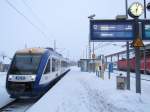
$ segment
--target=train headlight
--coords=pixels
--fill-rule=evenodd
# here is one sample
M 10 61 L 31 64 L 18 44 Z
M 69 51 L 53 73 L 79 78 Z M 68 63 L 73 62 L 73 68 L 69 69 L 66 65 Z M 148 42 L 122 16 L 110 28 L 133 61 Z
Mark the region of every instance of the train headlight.
M 12 80 L 12 75 L 9 75 L 8 80 Z
M 34 75 L 32 75 L 31 78 L 32 81 L 35 81 L 36 76 Z

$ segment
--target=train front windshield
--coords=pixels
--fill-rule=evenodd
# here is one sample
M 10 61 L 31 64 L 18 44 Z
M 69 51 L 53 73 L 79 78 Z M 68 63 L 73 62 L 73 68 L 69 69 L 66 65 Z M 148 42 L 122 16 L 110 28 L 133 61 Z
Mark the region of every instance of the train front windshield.
M 9 74 L 13 74 L 17 75 L 15 74 L 22 75 L 27 75 L 36 74 L 41 58 L 42 55 L 40 54 L 33 55 L 29 54 L 21 55 L 17 54 L 14 59 L 11 66 Z

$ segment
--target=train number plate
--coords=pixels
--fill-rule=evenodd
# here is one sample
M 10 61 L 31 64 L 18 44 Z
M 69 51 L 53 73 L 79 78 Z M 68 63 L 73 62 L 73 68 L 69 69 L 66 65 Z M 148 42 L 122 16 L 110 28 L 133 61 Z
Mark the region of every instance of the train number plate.
M 27 78 L 24 76 L 16 76 L 15 79 L 18 80 L 25 80 Z

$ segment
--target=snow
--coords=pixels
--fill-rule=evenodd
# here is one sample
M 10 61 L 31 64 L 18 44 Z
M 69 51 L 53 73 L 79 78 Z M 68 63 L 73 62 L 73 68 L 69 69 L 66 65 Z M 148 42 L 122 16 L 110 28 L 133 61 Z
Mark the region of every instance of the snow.
M 150 84 L 150 75 L 147 75 L 141 74 L 141 86 L 142 86 L 141 90 L 142 94 L 140 95 L 144 95 L 145 98 L 145 94 L 147 94 L 146 97 L 149 93 L 150 95 L 150 88 L 149 90 Z M 135 91 L 135 73 L 130 73 L 131 87 L 131 89 Z M 120 71 L 115 71 L 113 72 L 115 73 L 111 74 L 115 76 L 121 73 L 125 76 L 126 74 L 126 72 Z M 147 80 L 149 81 L 144 81 Z
M 142 94 L 139 94 L 135 93 L 135 83 L 134 78 L 131 78 L 131 91 L 125 90 L 117 90 L 116 87 L 116 73 L 112 73 L 111 75 L 111 79 L 109 81 L 108 76 L 107 77 L 108 72 L 105 72 L 105 76 L 104 80 L 101 79 L 95 76 L 95 73 L 80 72 L 79 68 L 75 67 L 72 67 L 71 71 L 62 79 L 49 91 L 37 102 L 27 111 L 30 112 L 81 112 L 150 112 L 150 96 L 149 98 L 150 91 L 149 86 L 150 88 L 150 82 L 142 80 Z
M 6 88 L 5 83 L 6 85 L 6 72 L 0 72 L 0 108 L 12 101 L 14 99 L 9 98 L 9 96 L 5 88 Z

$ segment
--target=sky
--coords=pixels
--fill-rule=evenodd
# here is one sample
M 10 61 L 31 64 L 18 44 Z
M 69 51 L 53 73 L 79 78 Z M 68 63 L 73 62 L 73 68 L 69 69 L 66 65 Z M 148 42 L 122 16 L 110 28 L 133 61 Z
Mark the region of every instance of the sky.
M 88 16 L 92 14 L 96 15 L 95 19 L 115 19 L 116 15 L 125 15 L 125 0 L 4 0 L 0 0 L 0 39 L 1 45 L 0 50 L 0 54 L 4 54 L 12 58 L 16 50 L 25 48 L 25 46 L 30 47 L 54 47 L 54 39 L 56 42 L 56 50 L 61 53 L 65 56 L 70 58 L 74 60 L 85 57 L 86 53 L 86 49 L 88 44 L 89 34 L 89 23 Z M 118 43 L 117 42 L 118 46 L 113 46 L 109 42 L 104 43 L 100 43 L 95 43 L 95 45 L 100 44 L 102 45 L 108 43 L 105 47 L 102 47 L 95 52 L 98 54 L 109 54 L 114 52 L 118 52 L 120 50 L 124 50 L 126 49 L 119 46 L 126 43 Z M 136 0 L 128 0 L 129 5 Z M 7 1 L 9 1 L 14 8 L 10 7 Z M 147 17 L 150 17 L 150 12 L 147 12 Z M 143 3 L 143 0 L 137 0 L 142 3 Z M 17 11 L 13 9 L 17 9 Z

